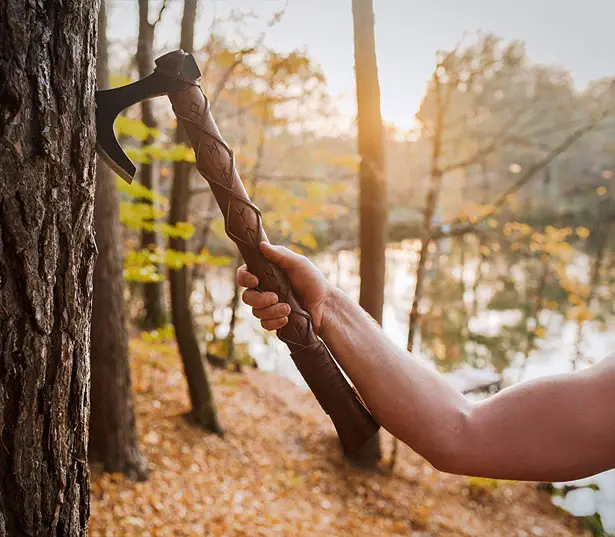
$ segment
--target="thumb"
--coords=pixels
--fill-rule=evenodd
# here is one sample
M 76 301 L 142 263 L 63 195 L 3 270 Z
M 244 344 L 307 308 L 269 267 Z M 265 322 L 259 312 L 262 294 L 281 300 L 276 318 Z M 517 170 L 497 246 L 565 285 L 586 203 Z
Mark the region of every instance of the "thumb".
M 267 242 L 260 242 L 260 249 L 263 254 L 268 260 L 285 269 L 289 269 L 295 267 L 301 263 L 301 256 L 285 247 L 277 245 L 273 245 Z

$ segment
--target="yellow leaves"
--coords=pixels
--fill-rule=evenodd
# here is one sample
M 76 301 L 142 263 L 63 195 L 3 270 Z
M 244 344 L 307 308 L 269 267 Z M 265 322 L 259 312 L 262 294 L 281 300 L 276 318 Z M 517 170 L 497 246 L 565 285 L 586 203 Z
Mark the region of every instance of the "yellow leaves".
M 192 223 L 184 222 L 179 222 L 174 225 L 169 224 L 161 219 L 165 216 L 166 212 L 152 205 L 144 203 L 136 203 L 120 202 L 120 219 L 123 224 L 132 229 L 139 230 L 155 231 L 166 237 L 182 238 L 187 241 L 194 233 L 195 229 Z
M 595 318 L 595 314 L 585 306 L 580 305 L 575 307 L 568 311 L 566 317 L 570 320 L 574 321 L 580 324 L 584 322 L 593 320 Z
M 537 338 L 542 338 L 546 335 L 546 331 L 545 327 L 538 325 L 534 328 L 534 332 Z
M 460 213 L 461 219 L 466 218 L 469 222 L 474 223 L 491 215 L 493 211 L 493 206 L 489 204 L 471 204 L 461 208 Z M 489 226 L 493 228 L 498 226 L 499 224 L 495 218 L 490 218 L 487 222 Z
M 168 205 L 168 199 L 162 195 L 149 189 L 138 182 L 133 182 L 129 184 L 118 176 L 116 178 L 116 184 L 120 192 L 132 198 L 136 199 L 147 200 L 164 206 Z
M 124 266 L 123 273 L 124 281 L 130 281 L 144 283 L 151 283 L 164 281 L 163 275 L 159 273 L 155 265 L 139 266 Z
M 138 203 L 120 202 L 120 221 L 126 226 L 136 230 L 144 229 L 149 230 L 153 230 L 155 226 L 155 220 L 164 217 L 165 212 L 148 203 Z
M 145 331 L 141 332 L 141 338 L 144 342 L 151 343 L 157 343 L 174 340 L 175 336 L 174 327 L 171 323 L 164 325 L 163 327 L 149 332 Z
M 568 302 L 574 305 L 578 305 L 582 304 L 582 300 L 578 295 L 574 294 L 570 294 L 568 297 Z
M 498 488 L 500 483 L 497 479 L 477 477 L 467 476 L 469 477 L 465 477 L 466 482 L 470 487 L 474 487 L 486 490 L 492 490 Z
M 576 233 L 579 238 L 583 240 L 586 240 L 590 234 L 590 230 L 586 228 L 581 226 L 578 226 L 575 230 Z
M 297 241 L 298 242 L 311 249 L 316 249 L 318 245 L 316 240 L 314 236 L 310 233 L 305 233 L 298 238 Z
M 198 254 L 190 252 L 180 252 L 169 249 L 164 250 L 164 264 L 173 269 L 178 269 L 184 266 L 205 265 L 224 266 L 230 263 L 230 258 L 223 256 L 212 256 L 205 250 Z
M 227 68 L 231 66 L 236 62 L 237 58 L 237 54 L 234 52 L 226 48 L 224 48 L 217 51 L 213 59 L 217 67 Z
M 607 192 L 607 188 L 603 186 L 601 186 L 596 189 L 596 194 L 597 192 L 598 196 L 604 196 Z
M 131 83 L 132 81 L 129 77 L 115 73 L 110 73 L 109 80 L 109 87 L 114 88 L 126 85 Z
M 153 225 L 152 229 L 165 236 L 187 240 L 194 234 L 195 230 L 194 225 L 188 222 L 179 222 L 174 225 L 169 224 L 165 222 L 160 222 Z
M 532 228 L 530 225 L 523 223 L 524 224 L 520 224 L 518 228 L 519 232 L 523 235 L 528 235 L 532 232 Z
M 149 144 L 144 146 L 126 148 L 126 153 L 131 160 L 139 163 L 148 164 L 154 161 L 185 161 L 194 163 L 196 160 L 194 151 L 191 147 L 181 144 L 161 145 L 163 144 Z
M 204 249 L 200 254 L 189 252 L 180 252 L 170 249 L 155 248 L 153 249 L 129 250 L 126 252 L 124 264 L 124 277 L 126 281 L 147 282 L 163 281 L 163 276 L 159 271 L 159 266 L 164 265 L 172 269 L 178 269 L 184 266 L 206 265 L 211 266 L 226 266 L 231 260 L 225 256 L 214 256 Z
M 338 217 L 345 212 L 345 208 L 333 202 L 332 198 L 340 191 L 340 185 L 327 185 L 326 183 L 310 182 L 297 186 L 263 183 L 259 184 L 256 201 L 263 211 L 264 224 L 267 229 L 274 227 L 285 237 L 296 243 L 300 243 L 309 248 L 313 249 L 317 247 L 315 236 L 313 235 L 314 227 L 317 222 Z
M 153 138 L 154 139 L 159 138 L 160 134 L 158 130 L 146 126 L 142 121 L 127 117 L 123 115 L 119 115 L 114 122 L 114 129 L 117 136 L 128 136 L 139 141 L 144 141 L 149 138 Z
M 542 232 L 534 231 L 531 225 L 519 222 L 507 222 L 503 228 L 503 234 L 508 237 L 512 237 L 516 239 L 511 245 L 512 251 L 521 251 L 525 243 L 531 252 L 547 254 L 547 258 L 555 258 L 565 261 L 570 261 L 574 253 L 574 247 L 565 240 L 572 235 L 574 230 L 570 227 L 557 228 L 548 224 Z M 583 235 L 585 228 L 581 228 L 580 234 Z

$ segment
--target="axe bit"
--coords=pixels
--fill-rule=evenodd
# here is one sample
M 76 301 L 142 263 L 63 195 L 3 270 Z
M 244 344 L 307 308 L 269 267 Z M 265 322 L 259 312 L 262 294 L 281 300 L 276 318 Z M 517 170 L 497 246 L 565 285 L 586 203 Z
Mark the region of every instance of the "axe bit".
M 193 55 L 176 49 L 155 60 L 156 68 L 152 74 L 134 83 L 118 88 L 96 92 L 97 151 L 116 173 L 128 182 L 132 182 L 136 169 L 119 144 L 113 130 L 114 120 L 122 110 L 142 100 L 164 95 L 170 99 L 174 113 L 184 128 L 195 151 L 197 169 L 208 182 L 224 217 L 226 234 L 236 243 L 249 270 L 259 278 L 259 290 L 275 292 L 281 301 L 291 305 L 288 323 L 276 332 L 278 337 L 288 345 L 294 362 L 321 406 L 331 419 L 337 431 L 344 453 L 351 458 L 358 453 L 361 447 L 377 433 L 379 426 L 363 403 L 358 394 L 345 378 L 325 344 L 315 333 L 311 318 L 296 298 L 285 272 L 265 258 L 259 250 L 259 243 L 268 240 L 262 225 L 261 213 L 250 199 L 236 170 L 234 154 L 222 137 L 213 118 L 208 101 L 199 84 L 201 73 Z

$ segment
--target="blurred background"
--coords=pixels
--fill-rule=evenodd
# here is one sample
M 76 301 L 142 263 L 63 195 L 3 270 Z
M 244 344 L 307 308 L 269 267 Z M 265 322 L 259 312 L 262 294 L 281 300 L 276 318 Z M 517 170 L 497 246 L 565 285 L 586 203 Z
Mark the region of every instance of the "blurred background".
M 395 342 L 441 372 L 466 396 L 479 399 L 522 380 L 584 368 L 615 351 L 615 56 L 610 38 L 615 4 L 607 1 L 369 0 L 106 0 L 101 11 L 98 56 L 98 87 L 121 86 L 151 73 L 156 57 L 176 48 L 194 52 L 203 73 L 201 82 L 220 130 L 235 154 L 237 168 L 254 202 L 260 207 L 269 239 L 308 255 L 329 280 L 360 302 Z M 113 187 L 97 194 L 97 208 L 119 199 L 119 215 L 96 217 L 101 259 L 123 259 L 122 282 L 96 269 L 93 323 L 92 348 L 92 499 L 91 535 L 289 535 L 538 536 L 615 534 L 615 471 L 574 483 L 514 483 L 442 475 L 383 431 L 361 469 L 341 455 L 332 425 L 309 393 L 284 344 L 262 330 L 241 299 L 233 278 L 240 261 L 209 187 L 194 168 L 194 152 L 185 143 L 167 99 L 156 99 L 128 109 L 115 122 L 116 133 L 139 171 L 131 186 L 98 165 Z M 121 313 L 109 307 L 108 292 L 119 292 Z

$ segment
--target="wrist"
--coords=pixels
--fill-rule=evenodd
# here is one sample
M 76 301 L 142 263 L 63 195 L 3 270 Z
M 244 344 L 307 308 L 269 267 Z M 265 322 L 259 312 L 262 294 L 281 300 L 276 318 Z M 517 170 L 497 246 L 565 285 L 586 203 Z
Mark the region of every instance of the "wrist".
M 325 342 L 336 325 L 339 324 L 339 313 L 341 304 L 343 301 L 345 296 L 342 290 L 334 286 L 330 286 L 326 294 L 323 304 L 323 312 L 318 334 Z

